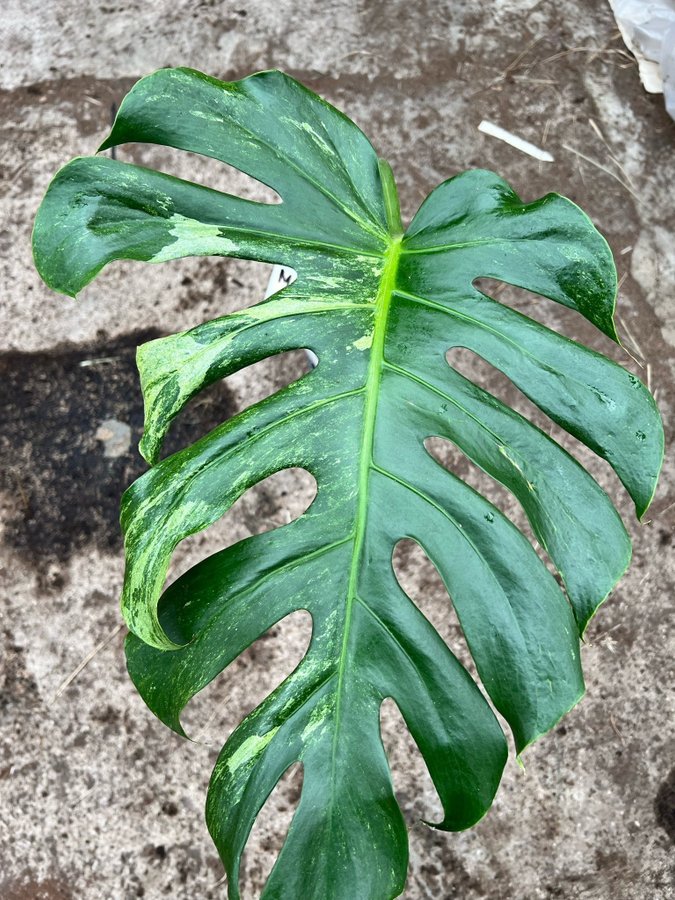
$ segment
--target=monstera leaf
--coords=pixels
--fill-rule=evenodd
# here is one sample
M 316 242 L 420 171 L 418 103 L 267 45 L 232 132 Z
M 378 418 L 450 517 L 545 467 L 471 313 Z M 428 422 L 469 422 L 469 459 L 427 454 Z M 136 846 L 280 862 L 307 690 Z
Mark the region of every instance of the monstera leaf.
M 308 610 L 314 623 L 309 651 L 293 673 L 233 731 L 217 762 L 207 800 L 207 823 L 227 869 L 230 898 L 238 898 L 239 860 L 256 816 L 283 773 L 298 760 L 303 765 L 303 794 L 263 896 L 270 898 L 391 898 L 403 891 L 408 841 L 379 734 L 382 699 L 393 697 L 426 762 L 444 809 L 439 829 L 458 830 L 475 823 L 491 805 L 508 752 L 503 732 L 482 692 L 395 579 L 391 555 L 398 540 L 410 537 L 424 548 L 445 581 L 486 693 L 513 731 L 518 752 L 552 727 L 583 693 L 578 636 L 628 565 L 631 544 L 617 512 L 595 480 L 552 438 L 448 365 L 445 354 L 452 347 L 468 348 L 502 371 L 543 412 L 613 466 L 642 516 L 652 497 L 662 456 L 662 430 L 654 402 L 640 381 L 613 362 L 491 299 L 473 286 L 478 276 L 500 279 L 576 310 L 614 339 L 615 271 L 608 246 L 579 208 L 556 194 L 525 204 L 501 178 L 487 171 L 470 171 L 448 180 L 431 193 L 404 234 L 392 172 L 350 120 L 284 73 L 267 72 L 226 84 L 189 69 L 162 70 L 140 81 L 125 99 L 104 149 L 132 141 L 161 144 L 223 160 L 277 191 L 281 204 L 256 203 L 105 157 L 75 159 L 57 174 L 40 209 L 33 234 L 37 268 L 53 289 L 75 296 L 111 259 L 162 261 L 190 255 L 234 256 L 288 265 L 299 278 L 266 302 L 140 347 L 138 358 L 147 415 L 142 451 L 153 467 L 128 490 L 121 502 L 127 564 L 122 607 L 131 632 L 127 648 L 130 675 L 153 713 L 179 734 L 184 705 L 259 636 L 294 610 Z M 317 479 L 317 497 L 300 519 L 211 555 L 162 592 L 172 551 L 182 539 L 211 525 L 252 485 L 286 467 L 303 467 Z M 262 358 L 292 348 L 311 348 L 320 360 L 316 370 L 228 420 L 193 445 L 159 462 L 160 446 L 173 418 L 201 388 Z M 423 444 L 431 435 L 445 438 L 516 496 L 565 585 L 565 594 L 521 532 L 494 506 L 433 458 Z

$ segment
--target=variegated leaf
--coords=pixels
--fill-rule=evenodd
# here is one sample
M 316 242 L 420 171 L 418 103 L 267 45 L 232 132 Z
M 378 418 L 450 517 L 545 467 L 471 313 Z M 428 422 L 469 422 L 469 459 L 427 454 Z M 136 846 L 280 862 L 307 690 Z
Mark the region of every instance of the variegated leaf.
M 654 402 L 642 383 L 618 365 L 484 295 L 473 285 L 479 276 L 495 277 L 576 310 L 614 339 L 615 268 L 607 245 L 578 207 L 556 194 L 525 204 L 501 178 L 487 171 L 466 171 L 433 190 L 404 234 L 392 174 L 354 123 L 290 77 L 269 71 L 229 84 L 186 69 L 162 70 L 140 81 L 125 99 L 104 149 L 134 140 L 161 144 L 221 159 L 276 190 L 281 204 L 259 204 L 104 157 L 76 159 L 57 174 L 37 215 L 34 242 L 36 264 L 48 285 L 74 296 L 112 259 L 162 260 L 209 254 L 282 263 L 298 271 L 298 279 L 266 302 L 140 347 L 138 359 L 146 407 L 143 453 L 153 467 L 128 490 L 121 505 L 127 557 L 123 610 L 132 633 L 127 646 L 130 675 L 151 709 L 178 733 L 185 704 L 267 629 L 295 610 L 309 610 L 313 623 L 311 644 L 299 667 L 241 723 L 225 744 L 212 778 L 207 805 L 208 824 L 228 871 L 230 898 L 237 898 L 241 854 L 255 818 L 282 774 L 298 760 L 305 771 L 299 807 L 263 895 L 268 898 L 390 898 L 402 892 L 408 844 L 380 736 L 379 714 L 383 698 L 393 697 L 424 758 L 443 805 L 442 829 L 463 829 L 475 823 L 491 805 L 507 754 L 503 732 L 481 691 L 398 583 L 391 565 L 397 541 L 410 537 L 426 550 L 448 588 L 485 691 L 513 730 L 518 752 L 553 726 L 583 693 L 578 636 L 628 565 L 631 544 L 614 506 L 595 480 L 552 438 L 457 371 L 445 359 L 449 348 L 466 347 L 498 368 L 549 417 L 610 463 L 643 514 L 653 495 L 662 455 L 662 430 Z M 215 553 L 163 590 L 171 555 L 179 541 L 215 523 L 248 488 L 280 469 L 302 466 L 317 479 L 317 498 L 300 519 Z M 302 346 L 314 350 L 320 365 L 298 381 L 235 416 L 185 450 L 159 461 L 162 442 L 174 416 L 205 386 L 266 356 Z M 431 435 L 446 438 L 518 498 L 539 541 L 563 578 L 566 596 L 521 532 L 494 506 L 434 460 L 423 444 Z

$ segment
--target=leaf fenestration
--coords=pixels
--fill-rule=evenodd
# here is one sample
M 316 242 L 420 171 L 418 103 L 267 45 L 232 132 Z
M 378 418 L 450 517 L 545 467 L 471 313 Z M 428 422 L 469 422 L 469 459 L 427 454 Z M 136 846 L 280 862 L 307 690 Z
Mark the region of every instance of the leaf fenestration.
M 298 279 L 266 302 L 142 346 L 137 356 L 147 416 L 141 450 L 152 466 L 123 496 L 122 516 L 127 564 L 122 604 L 130 630 L 126 653 L 131 677 L 153 713 L 180 734 L 183 707 L 269 627 L 297 609 L 308 610 L 313 620 L 310 647 L 295 671 L 242 722 L 226 742 L 213 773 L 207 801 L 207 822 L 227 869 L 230 898 L 237 898 L 241 854 L 258 812 L 284 772 L 297 761 L 303 765 L 303 788 L 297 811 L 263 895 L 268 898 L 391 898 L 404 889 L 408 840 L 380 737 L 379 712 L 383 699 L 393 697 L 422 754 L 443 806 L 442 830 L 469 828 L 490 808 L 506 758 L 506 740 L 487 699 L 395 579 L 391 558 L 397 541 L 410 537 L 424 547 L 448 588 L 484 688 L 513 731 L 518 752 L 552 727 L 583 693 L 578 636 L 629 564 L 630 540 L 609 498 L 586 470 L 549 436 L 453 368 L 445 359 L 449 348 L 466 347 L 499 369 L 542 411 L 612 466 L 643 515 L 653 495 L 662 457 L 663 433 L 653 398 L 639 380 L 611 361 L 487 297 L 473 285 L 479 277 L 496 278 L 573 308 L 614 340 L 615 269 L 608 246 L 578 206 L 555 194 L 525 204 L 498 175 L 476 169 L 451 178 L 431 193 L 404 233 L 393 176 L 354 123 L 289 76 L 270 71 L 228 84 L 187 69 L 167 69 L 142 79 L 126 97 L 103 149 L 134 141 L 157 143 L 220 159 L 273 188 L 282 203 L 260 204 L 102 156 L 76 159 L 57 173 L 38 212 L 34 234 L 35 263 L 48 286 L 73 296 L 115 258 L 157 262 L 193 255 L 233 256 L 289 265 Z M 222 517 L 243 492 L 276 471 L 303 466 L 317 481 L 317 498 L 300 518 L 207 558 L 163 590 L 175 545 Z M 273 353 L 307 346 L 317 354 L 320 365 L 298 381 L 238 414 L 184 450 L 160 460 L 162 440 L 179 411 L 205 386 Z M 492 504 L 432 458 L 423 442 L 435 436 L 451 440 L 470 460 L 515 494 L 565 585 L 566 596 L 522 533 Z

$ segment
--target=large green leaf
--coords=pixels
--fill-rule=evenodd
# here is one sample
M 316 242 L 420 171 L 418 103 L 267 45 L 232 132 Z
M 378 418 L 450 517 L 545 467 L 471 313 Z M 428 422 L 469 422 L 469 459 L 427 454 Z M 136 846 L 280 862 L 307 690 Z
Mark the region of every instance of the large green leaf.
M 104 149 L 129 141 L 155 142 L 223 160 L 276 190 L 280 205 L 253 202 L 103 157 L 76 159 L 57 174 L 38 213 L 33 240 L 40 275 L 55 289 L 74 296 L 113 258 L 159 261 L 197 254 L 235 256 L 285 264 L 299 272 L 297 281 L 264 303 L 141 347 L 137 355 L 147 410 L 142 451 L 153 467 L 126 492 L 121 510 L 128 558 L 122 608 L 132 633 L 127 646 L 129 672 L 149 707 L 177 733 L 186 703 L 270 626 L 297 609 L 309 610 L 313 621 L 311 644 L 299 667 L 230 735 L 214 770 L 207 803 L 207 822 L 227 868 L 230 897 L 237 898 L 240 856 L 258 812 L 284 771 L 298 760 L 305 770 L 301 800 L 264 894 L 265 898 L 390 898 L 404 889 L 408 845 L 380 736 L 379 713 L 383 698 L 393 697 L 428 766 L 444 810 L 438 829 L 463 829 L 478 821 L 492 802 L 506 758 L 505 737 L 481 691 L 397 582 L 391 564 L 397 541 L 411 537 L 427 551 L 446 583 L 485 691 L 512 729 L 518 752 L 555 724 L 583 693 L 578 635 L 629 564 L 630 542 L 618 514 L 597 482 L 552 438 L 459 373 L 445 359 L 450 347 L 468 348 L 498 368 L 549 417 L 610 463 L 643 515 L 653 494 L 662 456 L 662 429 L 653 400 L 641 382 L 613 362 L 489 298 L 473 287 L 476 277 L 489 275 L 575 309 L 612 338 L 616 272 L 606 242 L 576 205 L 554 193 L 526 205 L 498 175 L 472 170 L 443 183 L 429 196 L 403 235 L 392 173 L 354 123 L 288 76 L 270 71 L 227 84 L 186 69 L 160 71 L 140 81 L 125 99 Z M 278 470 L 301 466 L 317 479 L 317 498 L 299 520 L 215 553 L 162 592 L 171 555 L 179 541 L 217 521 L 246 489 Z M 321 361 L 313 372 L 227 421 L 192 446 L 158 463 L 162 440 L 175 415 L 204 386 L 273 353 L 306 346 Z M 516 496 L 565 585 L 566 596 L 524 536 L 498 509 L 433 459 L 423 444 L 430 435 L 446 438 Z

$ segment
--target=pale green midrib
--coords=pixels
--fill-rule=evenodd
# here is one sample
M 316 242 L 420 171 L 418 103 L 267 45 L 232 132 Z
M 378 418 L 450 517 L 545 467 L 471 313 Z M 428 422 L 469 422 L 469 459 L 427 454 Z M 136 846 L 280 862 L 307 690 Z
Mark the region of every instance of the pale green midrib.
M 378 169 L 382 183 L 386 217 L 390 238 L 402 238 L 404 229 L 402 223 L 398 194 L 392 169 L 387 160 L 378 159 Z
M 333 739 L 331 758 L 331 784 L 334 784 L 337 742 L 339 730 L 345 671 L 348 658 L 349 639 L 353 605 L 357 598 L 357 586 L 366 529 L 368 506 L 368 488 L 372 461 L 375 426 L 384 358 L 384 347 L 389 311 L 401 249 L 401 234 L 390 239 L 375 303 L 375 312 L 371 350 L 365 387 L 365 403 L 359 463 L 357 495 L 358 502 L 355 520 L 354 544 L 345 604 L 345 613 L 343 625 L 343 638 L 337 666 L 338 679 L 336 687 Z

